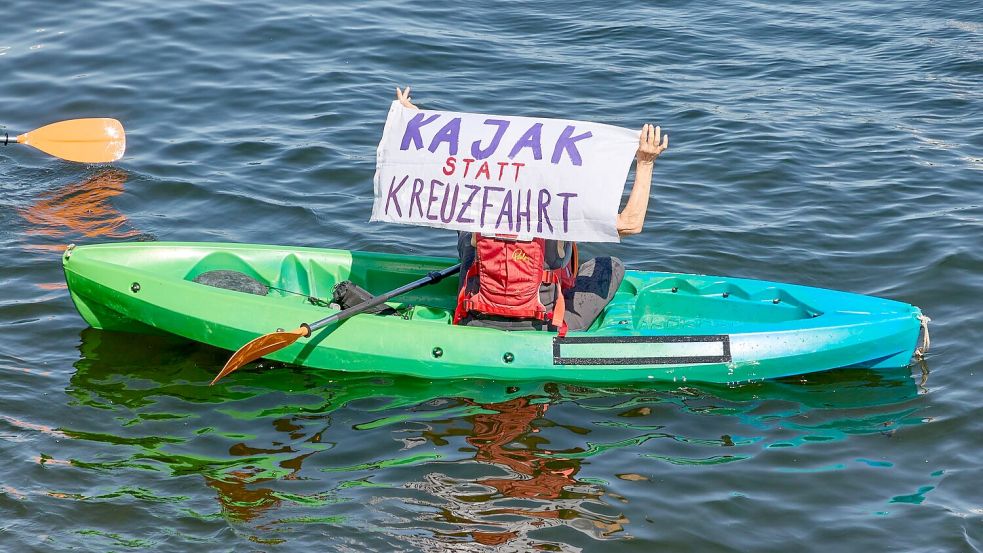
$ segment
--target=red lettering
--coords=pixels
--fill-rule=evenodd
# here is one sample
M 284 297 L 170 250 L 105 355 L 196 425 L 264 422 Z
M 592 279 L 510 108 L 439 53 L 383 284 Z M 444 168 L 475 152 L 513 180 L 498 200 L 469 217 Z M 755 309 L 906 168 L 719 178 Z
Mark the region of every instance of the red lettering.
M 499 181 L 503 180 L 504 174 L 504 172 L 505 168 L 510 164 L 507 162 L 497 162 L 497 165 L 500 167 L 500 171 L 498 179 Z
M 445 162 L 445 166 L 442 170 L 443 173 L 448 176 L 453 175 L 456 167 L 456 158 L 450 155 Z
M 525 163 L 519 162 L 501 162 L 483 161 L 478 165 L 476 170 L 470 178 L 477 179 L 483 176 L 488 181 L 492 180 L 491 170 L 492 164 L 497 165 L 499 169 L 497 179 L 500 182 L 504 180 L 506 170 L 510 165 L 514 170 L 513 178 L 516 183 L 519 179 L 520 169 L 525 166 Z M 463 164 L 463 174 L 460 178 L 467 178 L 471 172 L 471 168 L 477 160 L 470 158 L 464 158 L 458 159 L 454 156 L 449 156 L 446 159 L 442 168 L 443 175 L 450 176 L 456 174 L 459 164 Z
M 474 178 L 476 179 L 481 176 L 483 172 L 486 178 L 486 179 L 490 180 L 489 163 L 486 161 L 482 163 L 479 169 L 476 173 Z
M 464 172 L 463 177 L 467 177 L 469 169 L 471 165 L 475 160 L 470 158 L 465 158 L 461 160 L 466 163 L 465 164 L 465 168 Z
M 519 169 L 525 165 L 524 163 L 513 162 L 512 164 L 515 168 L 515 179 L 514 177 L 515 182 L 517 182 L 519 177 Z

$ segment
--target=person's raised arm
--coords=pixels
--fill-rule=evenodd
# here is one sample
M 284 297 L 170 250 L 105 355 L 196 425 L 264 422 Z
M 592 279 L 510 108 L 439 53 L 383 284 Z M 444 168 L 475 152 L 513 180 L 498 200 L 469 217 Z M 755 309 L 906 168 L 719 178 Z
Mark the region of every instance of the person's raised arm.
M 636 172 L 635 181 L 624 209 L 619 213 L 616 225 L 620 237 L 641 233 L 643 226 L 649 201 L 654 162 L 657 157 L 668 148 L 668 134 L 663 135 L 660 127 L 647 124 L 641 130 L 638 150 L 636 154 Z

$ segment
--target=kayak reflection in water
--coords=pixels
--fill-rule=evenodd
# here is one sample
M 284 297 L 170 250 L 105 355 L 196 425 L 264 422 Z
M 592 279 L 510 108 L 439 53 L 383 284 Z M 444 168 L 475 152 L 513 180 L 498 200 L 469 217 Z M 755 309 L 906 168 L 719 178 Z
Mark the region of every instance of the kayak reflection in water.
M 541 330 L 546 329 L 579 331 L 587 329 L 611 300 L 621 283 L 626 269 L 620 259 L 608 256 L 593 258 L 580 265 L 575 244 L 554 240 L 523 242 L 511 237 L 482 238 L 474 233 L 459 232 L 458 253 L 462 263 L 459 285 L 461 292 L 456 322 L 463 325 L 490 327 L 506 330 Z M 617 216 L 616 227 L 620 237 L 637 234 L 642 231 L 648 207 L 655 159 L 668 148 L 668 134 L 663 134 L 660 127 L 646 124 L 641 129 L 636 159 L 635 180 L 625 207 Z M 538 298 L 533 290 L 530 298 L 520 297 L 515 274 L 530 270 L 529 279 L 539 279 Z M 483 279 L 495 279 L 495 271 L 510 275 L 495 284 L 505 283 L 505 293 L 498 297 L 489 292 L 490 286 L 482 287 Z M 533 255 L 534 260 L 542 256 L 542 268 L 526 269 L 521 262 L 527 257 L 523 249 L 543 249 Z M 396 89 L 397 100 L 408 109 L 419 109 L 410 99 L 410 87 Z M 477 270 L 470 270 L 478 257 L 485 268 L 479 275 Z

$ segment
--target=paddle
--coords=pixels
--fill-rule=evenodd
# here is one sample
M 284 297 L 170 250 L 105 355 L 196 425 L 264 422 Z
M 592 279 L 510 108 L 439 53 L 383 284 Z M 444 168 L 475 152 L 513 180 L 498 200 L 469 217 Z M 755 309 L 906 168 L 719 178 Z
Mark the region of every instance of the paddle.
M 339 322 L 379 305 L 394 297 L 427 285 L 439 282 L 444 278 L 460 271 L 462 265 L 459 263 L 439 271 L 432 271 L 422 278 L 368 300 L 313 323 L 303 323 L 296 329 L 289 331 L 278 331 L 255 338 L 237 350 L 209 385 L 214 385 L 217 381 L 246 364 L 290 345 L 302 337 L 309 337 L 315 331 L 328 325 Z
M 29 145 L 53 156 L 70 161 L 85 163 L 99 163 L 116 161 L 123 156 L 125 149 L 125 132 L 120 122 L 110 118 L 86 118 L 56 122 L 17 136 L 12 141 L 6 132 L 2 144 L 17 143 Z

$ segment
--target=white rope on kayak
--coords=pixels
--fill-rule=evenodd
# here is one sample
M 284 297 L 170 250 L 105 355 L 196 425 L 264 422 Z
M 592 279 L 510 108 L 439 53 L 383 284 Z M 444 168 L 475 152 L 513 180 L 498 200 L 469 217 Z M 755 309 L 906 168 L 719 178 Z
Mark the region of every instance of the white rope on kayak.
M 919 315 L 918 318 L 920 322 L 922 334 L 922 345 L 916 348 L 915 353 L 915 357 L 920 360 L 924 359 L 925 355 L 929 350 L 931 344 L 928 325 L 931 320 L 930 318 L 924 315 Z

